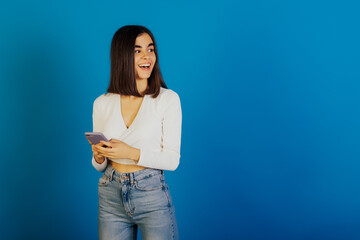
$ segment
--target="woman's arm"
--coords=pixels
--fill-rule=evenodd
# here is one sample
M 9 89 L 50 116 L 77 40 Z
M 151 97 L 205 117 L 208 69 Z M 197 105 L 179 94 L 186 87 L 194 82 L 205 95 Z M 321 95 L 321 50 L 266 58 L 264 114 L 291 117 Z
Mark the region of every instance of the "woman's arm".
M 182 121 L 182 112 L 180 99 L 177 93 L 173 91 L 170 91 L 166 99 L 166 105 L 163 120 L 162 151 L 151 151 L 144 149 L 140 149 L 134 150 L 134 158 L 138 157 L 138 153 L 140 154 L 137 165 L 147 167 L 166 170 L 174 171 L 178 167 L 180 158 L 181 135 Z
M 98 98 L 94 101 L 93 106 L 93 132 L 103 132 L 103 121 L 101 117 L 100 101 L 99 103 L 100 98 Z M 108 161 L 106 157 L 102 156 L 101 154 L 99 155 L 95 154 L 94 150 L 94 146 L 92 146 L 93 153 L 92 162 L 93 167 L 98 171 L 102 172 L 103 171 L 106 169 Z

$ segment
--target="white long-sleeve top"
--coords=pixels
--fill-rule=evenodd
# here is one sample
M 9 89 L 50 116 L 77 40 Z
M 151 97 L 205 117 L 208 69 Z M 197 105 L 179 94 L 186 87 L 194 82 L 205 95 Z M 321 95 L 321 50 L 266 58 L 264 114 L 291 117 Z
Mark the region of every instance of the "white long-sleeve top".
M 102 132 L 107 139 L 118 139 L 135 148 L 140 149 L 140 157 L 138 163 L 131 159 L 116 159 L 106 158 L 102 164 L 98 164 L 92 156 L 92 165 L 99 171 L 104 171 L 109 161 L 113 161 L 122 164 L 137 165 L 145 167 L 173 171 L 178 167 L 180 158 L 182 112 L 180 99 L 177 93 L 172 90 L 161 87 L 159 95 L 154 99 L 149 95 L 145 95 L 139 110 L 131 125 L 127 128 L 121 113 L 121 101 L 120 94 L 108 93 L 100 96 L 96 98 L 93 104 L 93 132 Z

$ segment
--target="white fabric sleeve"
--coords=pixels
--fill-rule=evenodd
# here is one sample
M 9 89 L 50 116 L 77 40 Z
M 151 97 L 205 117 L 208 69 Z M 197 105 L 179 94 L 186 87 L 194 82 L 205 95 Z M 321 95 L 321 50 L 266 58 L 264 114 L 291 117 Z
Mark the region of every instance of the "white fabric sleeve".
M 151 168 L 174 171 L 178 167 L 180 158 L 181 137 L 182 119 L 182 112 L 180 99 L 177 93 L 172 90 L 168 95 L 164 102 L 165 106 L 165 109 L 162 122 L 162 144 L 161 151 L 151 151 L 143 149 L 140 149 L 140 157 L 137 165 Z
M 102 172 L 106 169 L 108 162 L 107 157 L 105 157 L 105 161 L 101 164 L 97 163 L 93 155 L 92 160 L 92 164 L 95 169 L 100 172 Z
M 99 102 L 99 98 L 98 98 L 94 101 L 93 106 L 93 132 L 103 132 L 103 121 L 101 117 L 101 111 Z M 105 158 L 105 161 L 101 164 L 97 163 L 95 160 L 94 156 L 92 156 L 92 164 L 95 169 L 100 172 L 102 172 L 106 169 L 108 162 L 107 158 Z

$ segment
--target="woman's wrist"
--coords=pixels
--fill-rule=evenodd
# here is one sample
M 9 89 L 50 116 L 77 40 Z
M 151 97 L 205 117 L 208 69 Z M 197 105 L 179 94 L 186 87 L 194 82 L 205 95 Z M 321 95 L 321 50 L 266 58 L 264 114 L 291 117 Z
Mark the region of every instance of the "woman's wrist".
M 129 151 L 129 159 L 131 159 L 135 161 L 136 162 L 138 162 L 140 157 L 140 149 L 135 148 L 130 146 Z
M 101 164 L 105 161 L 105 157 L 98 157 L 94 155 L 94 157 L 95 161 L 99 164 Z

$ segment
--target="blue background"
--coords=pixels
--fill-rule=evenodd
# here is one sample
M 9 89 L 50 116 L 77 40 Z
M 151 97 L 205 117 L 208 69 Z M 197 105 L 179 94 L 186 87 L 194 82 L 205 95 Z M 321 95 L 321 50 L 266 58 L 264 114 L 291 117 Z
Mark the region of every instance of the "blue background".
M 359 4 L 352 1 L 180 1 L 36 1 L 19 0 L 0 4 L 0 57 L 1 152 L 0 239 L 97 239 L 97 182 L 101 174 L 91 166 L 91 149 L 83 133 L 92 130 L 92 102 L 107 90 L 109 79 L 109 55 L 112 36 L 119 27 L 129 24 L 139 24 L 148 27 L 154 34 L 158 45 L 160 65 L 166 84 L 180 95 L 183 113 L 181 162 L 176 172 L 165 172 L 174 202 L 182 239 L 360 239 L 360 160 L 360 114 L 359 99 L 360 61 Z

